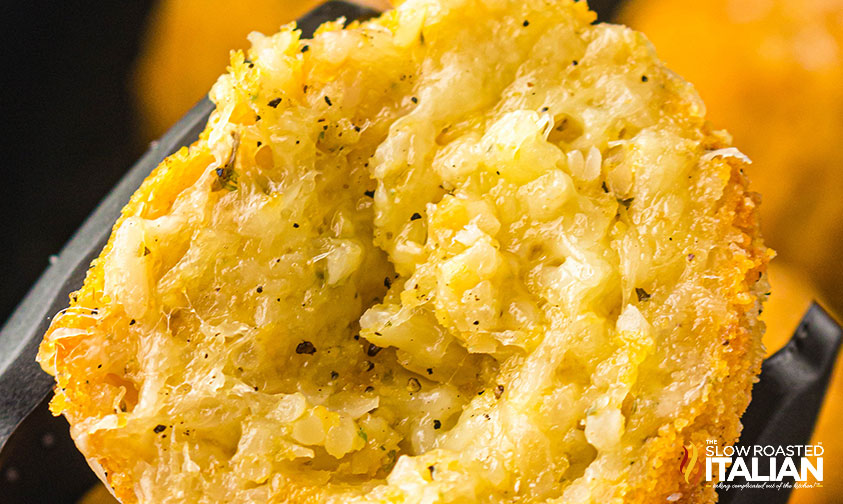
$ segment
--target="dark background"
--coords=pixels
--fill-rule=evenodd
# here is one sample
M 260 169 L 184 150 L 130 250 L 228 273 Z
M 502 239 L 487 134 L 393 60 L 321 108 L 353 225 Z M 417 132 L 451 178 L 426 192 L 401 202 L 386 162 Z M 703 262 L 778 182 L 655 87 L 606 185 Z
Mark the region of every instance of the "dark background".
M 4 321 L 48 264 L 50 255 L 56 254 L 84 219 L 145 148 L 136 142 L 135 115 L 129 90 L 132 64 L 138 50 L 145 18 L 151 6 L 151 1 L 72 2 L 6 2 L 0 10 L 0 45 L 3 65 L 0 94 L 0 127 L 2 152 L 0 163 L 0 323 Z

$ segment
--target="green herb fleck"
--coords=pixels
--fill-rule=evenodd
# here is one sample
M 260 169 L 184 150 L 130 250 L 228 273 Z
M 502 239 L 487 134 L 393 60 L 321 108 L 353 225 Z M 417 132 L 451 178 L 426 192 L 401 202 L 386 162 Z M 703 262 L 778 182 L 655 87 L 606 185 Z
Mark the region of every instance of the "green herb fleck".
M 651 295 L 642 288 L 636 287 L 635 292 L 637 296 L 639 302 L 646 301 L 650 299 Z

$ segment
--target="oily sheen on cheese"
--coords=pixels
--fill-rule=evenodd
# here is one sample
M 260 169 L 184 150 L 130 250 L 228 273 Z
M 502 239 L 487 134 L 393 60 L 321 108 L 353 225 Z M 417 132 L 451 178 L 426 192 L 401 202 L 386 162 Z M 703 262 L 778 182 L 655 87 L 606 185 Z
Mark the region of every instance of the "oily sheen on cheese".
M 254 32 L 248 53 L 237 52 L 210 94 L 217 106 L 198 142 L 166 159 L 134 195 L 82 287 L 55 319 L 40 348 L 39 362 L 58 382 L 51 409 L 68 417 L 77 446 L 124 503 L 477 503 L 693 502 L 712 502 L 715 494 L 705 483 L 687 482 L 678 469 L 684 444 L 712 439 L 734 442 L 762 357 L 760 311 L 769 254 L 759 238 L 755 198 L 741 172 L 748 160 L 704 120 L 704 106 L 690 85 L 663 67 L 644 36 L 621 26 L 596 24 L 585 3 L 566 0 L 409 0 L 377 19 L 343 28 L 340 22 L 324 25 L 312 40 L 301 40 L 293 25 L 269 37 Z

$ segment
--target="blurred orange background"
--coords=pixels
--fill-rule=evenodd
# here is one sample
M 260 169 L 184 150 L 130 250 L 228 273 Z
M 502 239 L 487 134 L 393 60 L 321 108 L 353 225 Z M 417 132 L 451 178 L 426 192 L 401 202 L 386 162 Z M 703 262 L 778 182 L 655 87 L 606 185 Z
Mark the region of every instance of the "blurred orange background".
M 755 161 L 749 174 L 754 189 L 762 194 L 762 224 L 767 243 L 779 252 L 770 270 L 772 293 L 763 315 L 768 328 L 765 341 L 769 354 L 785 344 L 813 299 L 820 300 L 831 312 L 843 313 L 843 129 L 843 0 L 628 0 L 623 4 L 617 20 L 645 33 L 670 67 L 695 85 L 707 105 L 708 115 L 716 127 L 731 131 L 735 144 Z M 133 82 L 146 142 L 159 136 L 205 94 L 227 65 L 229 50 L 245 48 L 249 31 L 273 32 L 321 2 L 314 0 L 161 0 L 150 18 Z M 790 500 L 795 503 L 843 503 L 843 439 L 835 425 L 843 412 L 843 374 L 838 367 L 813 440 L 825 444 L 824 488 L 796 490 Z M 110 498 L 102 487 L 87 497 L 84 503 L 108 502 Z M 370 0 L 361 3 L 385 9 L 386 0 Z
M 142 51 L 136 68 L 135 87 L 143 133 L 147 140 L 158 138 L 199 100 L 205 96 L 218 76 L 225 72 L 231 50 L 248 48 L 246 36 L 253 30 L 268 34 L 278 31 L 282 25 L 294 20 L 323 2 L 323 0 L 160 0 L 150 15 Z M 355 0 L 357 4 L 366 5 L 383 10 L 390 6 L 386 0 Z

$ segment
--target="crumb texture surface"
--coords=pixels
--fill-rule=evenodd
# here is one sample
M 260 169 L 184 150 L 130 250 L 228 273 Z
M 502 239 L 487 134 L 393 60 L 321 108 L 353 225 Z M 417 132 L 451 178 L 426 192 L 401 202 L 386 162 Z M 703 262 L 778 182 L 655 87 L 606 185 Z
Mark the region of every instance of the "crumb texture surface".
M 686 483 L 678 468 L 684 443 L 736 439 L 761 357 L 759 312 L 769 255 L 759 239 L 754 197 L 741 171 L 748 160 L 705 123 L 704 106 L 691 86 L 664 68 L 643 36 L 620 26 L 595 24 L 583 1 L 410 0 L 378 19 L 342 29 L 340 23 L 324 25 L 313 40 L 301 40 L 292 25 L 271 36 L 253 33 L 248 53 L 237 52 L 210 94 L 217 108 L 198 142 L 168 158 L 136 192 L 69 308 L 56 317 L 40 348 L 39 362 L 58 382 L 52 409 L 67 416 L 77 445 L 125 503 L 227 502 L 350 503 L 517 503 L 655 502 L 680 492 L 682 502 L 713 502 L 713 489 Z

